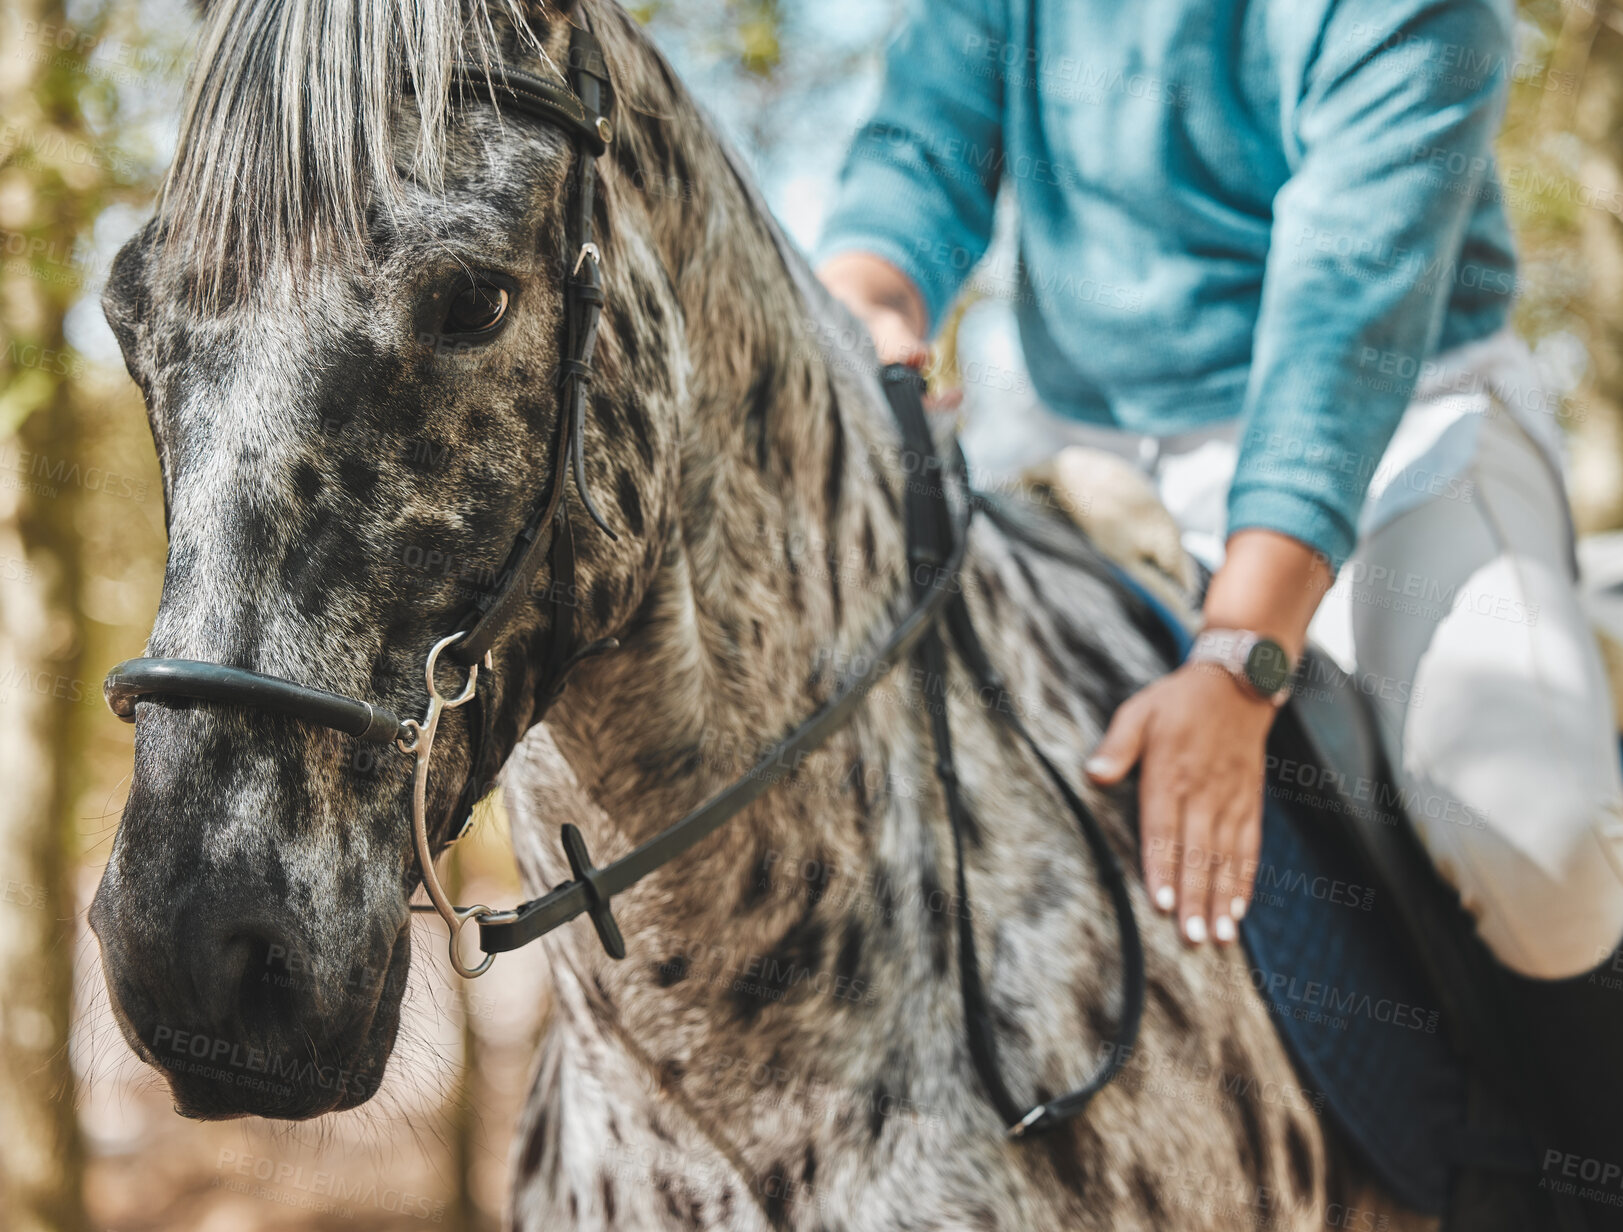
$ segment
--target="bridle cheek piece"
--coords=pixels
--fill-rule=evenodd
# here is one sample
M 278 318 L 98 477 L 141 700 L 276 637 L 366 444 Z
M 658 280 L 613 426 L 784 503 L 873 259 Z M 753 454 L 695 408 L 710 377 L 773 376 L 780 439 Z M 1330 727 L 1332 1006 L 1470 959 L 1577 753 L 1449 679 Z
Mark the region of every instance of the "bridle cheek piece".
M 602 306 L 602 255 L 593 234 L 597 160 L 612 142 L 612 91 L 601 47 L 588 25 L 572 25 L 567 86 L 514 68 L 457 64 L 450 74 L 459 95 L 481 96 L 563 129 L 571 137 L 577 155 L 567 240 L 572 259 L 566 279 L 566 346 L 558 365 L 560 401 L 554 468 L 548 492 L 522 527 L 496 585 L 479 595 L 454 632 L 435 643 L 424 664 L 428 704 L 421 720 L 399 718 L 383 706 L 244 669 L 187 659 L 136 658 L 113 667 L 103 689 L 113 713 L 132 723 L 140 699 L 171 697 L 273 710 L 377 744 L 392 743 L 415 760 L 412 836 L 430 906 L 412 909 L 438 911 L 450 930 L 450 961 L 459 974 L 472 978 L 489 969 L 500 946 L 486 945 L 486 958 L 473 968 L 463 962 L 457 941 L 468 920 L 479 919 L 482 932 L 515 922 L 519 913 L 480 906 L 456 909 L 437 877 L 427 819 L 427 776 L 441 715 L 475 699 L 481 666 L 491 668 L 491 649 L 501 633 L 527 605 L 532 584 L 544 561 L 551 561 L 554 583 L 568 593 L 574 589 L 575 567 L 572 533 L 565 509 L 565 489 L 572 477 L 585 512 L 612 539 L 615 535 L 592 501 L 586 482 L 583 445 L 585 415 Z M 572 606 L 554 604 L 555 619 L 542 710 L 558 694 L 571 668 L 586 656 L 617 645 L 607 638 L 572 652 Z M 480 791 L 482 752 L 489 748 L 493 707 L 485 704 L 483 724 L 469 727 L 476 746 L 469 781 L 451 813 L 469 820 Z M 451 697 L 441 693 L 435 676 L 442 656 L 468 672 L 461 691 Z
M 596 160 L 612 140 L 612 88 L 600 46 L 587 24 L 572 26 L 568 87 L 518 70 L 458 65 L 451 78 L 460 89 L 527 113 L 570 133 L 578 156 L 567 246 L 575 253 L 566 284 L 566 353 L 557 366 L 561 393 L 557 446 L 550 488 L 519 533 L 497 585 L 481 595 L 455 631 L 437 641 L 426 657 L 424 679 L 428 700 L 422 719 L 401 719 L 382 706 L 256 672 L 196 660 L 139 658 L 119 664 L 108 675 L 103 691 L 114 714 L 133 723 L 138 701 L 172 697 L 276 711 L 377 744 L 392 743 L 415 762 L 412 798 L 413 842 L 429 903 L 411 909 L 437 912 L 448 926 L 450 964 L 464 978 L 487 972 L 498 953 L 521 947 L 582 914 L 589 917 L 606 952 L 617 960 L 627 953 L 610 900 L 708 837 L 783 779 L 781 768 L 816 748 L 851 718 L 875 684 L 909 656 L 927 680 L 945 681 L 948 668 L 942 625 L 985 696 L 999 696 L 1006 687 L 977 638 L 958 584 L 976 505 L 957 448 L 943 461 L 936 450 L 922 404 L 923 382 L 915 371 L 895 364 L 880 374 L 906 449 L 930 474 L 909 476 L 906 487 L 907 542 L 913 605 L 879 647 L 825 704 L 765 754 L 750 772 L 619 859 L 599 869 L 592 864 L 581 831 L 566 822 L 560 834 L 573 879 L 514 909 L 454 906 L 437 875 L 428 823 L 427 780 L 441 716 L 477 700 L 481 669 L 492 669 L 491 646 L 527 604 L 542 561 L 550 561 L 553 586 L 573 592 L 576 560 L 563 496 L 571 477 L 587 517 L 612 538 L 587 489 L 583 448 L 585 411 L 603 299 L 600 252 L 593 235 Z M 1143 952 L 1123 867 L 1091 813 L 1016 715 L 1000 707 L 996 712 L 1026 744 L 1076 818 L 1111 896 L 1121 933 L 1124 1008 L 1106 1060 L 1086 1086 L 1028 1109 L 1008 1092 L 999 1070 L 990 1008 L 980 976 L 964 864 L 964 837 L 972 823 L 954 765 L 945 698 L 928 701 L 937 766 L 952 831 L 957 874 L 960 983 L 969 1055 L 1011 1138 L 1040 1132 L 1076 1115 L 1122 1070 L 1136 1040 L 1145 992 Z M 572 605 L 557 602 L 540 715 L 581 659 L 618 645 L 611 637 L 572 650 Z M 490 749 L 494 707 L 482 703 L 483 721 L 469 726 L 473 749 L 469 778 L 450 814 L 467 825 L 481 790 L 483 755 Z M 470 920 L 477 920 L 483 960 L 471 968 L 461 958 L 459 935 Z M 468 672 L 460 690 L 447 696 L 436 681 L 442 657 Z M 960 498 L 948 500 L 949 479 Z

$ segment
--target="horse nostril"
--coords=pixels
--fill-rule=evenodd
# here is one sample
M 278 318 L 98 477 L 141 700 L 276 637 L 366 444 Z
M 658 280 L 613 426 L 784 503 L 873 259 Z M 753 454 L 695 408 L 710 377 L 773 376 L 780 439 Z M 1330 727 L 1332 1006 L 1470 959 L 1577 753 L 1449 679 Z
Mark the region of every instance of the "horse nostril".
M 291 947 L 262 936 L 249 935 L 236 943 L 248 953 L 239 978 L 239 1008 L 243 1021 L 261 1027 L 294 1027 L 302 999 L 299 994 L 300 973 L 308 966 Z
M 209 1020 L 219 1027 L 235 1026 L 263 1030 L 299 1028 L 303 1007 L 308 1001 L 304 976 L 309 964 L 303 950 L 288 934 L 268 922 L 236 923 L 223 931 L 217 944 L 201 946 L 197 982 Z

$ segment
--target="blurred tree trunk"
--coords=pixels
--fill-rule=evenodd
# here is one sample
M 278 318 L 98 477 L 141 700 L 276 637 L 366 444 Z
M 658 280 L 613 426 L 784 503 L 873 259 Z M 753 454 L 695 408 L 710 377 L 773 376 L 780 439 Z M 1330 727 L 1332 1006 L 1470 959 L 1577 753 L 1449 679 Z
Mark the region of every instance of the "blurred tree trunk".
M 71 815 L 70 769 L 79 716 L 72 699 L 82 695 L 76 635 L 71 618 L 77 586 L 69 488 L 52 498 L 22 486 L 0 527 L 0 671 L 0 881 L 0 1140 L 0 1205 L 13 1232 L 78 1232 L 89 1227 L 82 1199 L 84 1154 L 78 1127 L 74 1077 L 69 1052 L 77 906 L 73 881 L 75 830 Z M 63 387 L 0 450 L 50 458 L 71 457 L 73 416 Z
M 76 515 L 85 493 L 75 383 L 85 367 L 67 345 L 63 318 L 80 292 L 75 249 L 103 204 L 110 180 L 81 109 L 86 56 L 97 31 L 71 25 L 60 1 L 20 0 L 7 15 L 10 46 L 0 67 L 0 114 L 7 118 L 0 158 L 0 230 L 5 259 L 0 268 L 0 411 L 0 1111 L 0 1221 L 15 1232 L 79 1232 L 90 1227 L 83 1196 L 84 1157 L 69 1047 L 77 913 L 73 871 L 79 852 L 74 814 L 86 695 L 78 614 L 80 563 Z
M 1573 6 L 1561 41 L 1575 44 L 1585 55 L 1570 128 L 1582 148 L 1577 177 L 1597 204 L 1582 211 L 1579 227 L 1580 248 L 1588 275 L 1586 291 L 1576 310 L 1586 328 L 1589 369 L 1579 396 L 1585 406 L 1605 411 L 1604 422 L 1579 423 L 1580 448 L 1605 448 L 1615 460 L 1620 448 L 1619 417 L 1623 409 L 1623 219 L 1618 212 L 1623 199 L 1623 16 L 1610 0 L 1594 0 L 1591 7 Z M 1613 482 L 1608 491 L 1591 497 L 1580 511 L 1589 528 L 1623 525 L 1623 489 Z

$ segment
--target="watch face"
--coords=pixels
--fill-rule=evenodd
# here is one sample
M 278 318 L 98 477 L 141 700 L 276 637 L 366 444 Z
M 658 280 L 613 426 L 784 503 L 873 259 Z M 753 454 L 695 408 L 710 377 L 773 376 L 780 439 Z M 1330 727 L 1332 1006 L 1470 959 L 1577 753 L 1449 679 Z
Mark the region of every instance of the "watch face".
M 1271 696 L 1283 688 L 1290 678 L 1292 667 L 1289 657 L 1281 645 L 1270 638 L 1259 638 L 1248 653 L 1244 669 L 1247 678 L 1255 689 L 1264 696 Z

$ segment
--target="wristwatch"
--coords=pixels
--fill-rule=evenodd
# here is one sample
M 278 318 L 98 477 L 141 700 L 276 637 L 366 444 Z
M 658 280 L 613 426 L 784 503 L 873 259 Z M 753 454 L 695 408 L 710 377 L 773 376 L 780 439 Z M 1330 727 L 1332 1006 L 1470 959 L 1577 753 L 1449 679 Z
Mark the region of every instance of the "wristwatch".
M 1206 628 L 1197 633 L 1187 661 L 1213 663 L 1225 669 L 1251 694 L 1278 707 L 1290 696 L 1295 665 L 1281 644 L 1270 637 L 1248 630 Z

